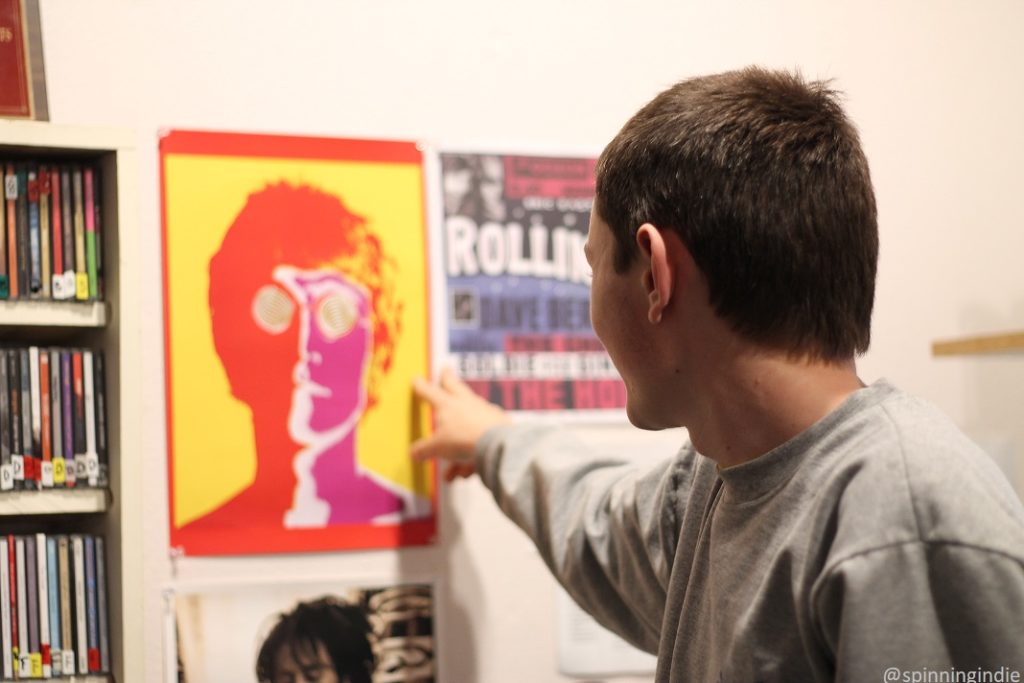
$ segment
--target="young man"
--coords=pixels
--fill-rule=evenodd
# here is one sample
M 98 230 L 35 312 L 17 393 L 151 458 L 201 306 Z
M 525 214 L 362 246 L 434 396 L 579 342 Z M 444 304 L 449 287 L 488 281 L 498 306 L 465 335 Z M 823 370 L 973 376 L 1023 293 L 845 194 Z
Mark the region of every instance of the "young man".
M 570 437 L 550 427 L 513 425 L 501 411 L 477 398 L 451 373 L 415 389 L 435 407 L 436 433 L 413 447 L 413 457 L 445 459 L 448 479 L 477 471 L 504 511 L 533 538 L 551 569 L 577 601 L 607 627 L 659 657 L 657 681 L 921 681 L 930 672 L 959 672 L 960 680 L 1018 680 L 981 677 L 1004 667 L 1024 678 L 1024 508 L 993 463 L 934 408 L 882 381 L 866 387 L 857 376 L 854 358 L 868 348 L 877 256 L 876 210 L 868 169 L 856 132 L 827 85 L 754 68 L 681 82 L 659 95 L 631 119 L 601 155 L 586 254 L 593 268 L 592 323 L 627 385 L 629 421 L 645 430 L 685 426 L 691 439 L 674 458 L 644 471 L 623 460 L 593 459 Z

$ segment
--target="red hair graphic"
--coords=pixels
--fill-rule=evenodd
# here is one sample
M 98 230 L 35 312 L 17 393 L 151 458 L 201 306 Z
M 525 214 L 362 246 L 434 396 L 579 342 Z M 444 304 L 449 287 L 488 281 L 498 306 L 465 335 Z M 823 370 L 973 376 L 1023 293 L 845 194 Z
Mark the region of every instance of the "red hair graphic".
M 323 268 L 338 271 L 363 286 L 371 294 L 373 349 L 366 385 L 368 411 L 375 405 L 380 382 L 391 366 L 396 342 L 401 333 L 401 306 L 394 293 L 395 262 L 383 252 L 379 239 L 367 226 L 367 220 L 349 211 L 339 198 L 310 187 L 280 183 L 251 194 L 210 262 L 209 303 L 215 348 L 225 368 L 234 396 L 251 405 L 263 400 L 268 389 L 267 380 L 275 376 L 290 384 L 290 371 L 295 362 L 297 345 L 294 326 L 273 340 L 270 348 L 262 348 L 270 342 L 252 321 L 250 304 L 259 288 L 271 280 L 273 269 L 281 263 L 308 270 Z

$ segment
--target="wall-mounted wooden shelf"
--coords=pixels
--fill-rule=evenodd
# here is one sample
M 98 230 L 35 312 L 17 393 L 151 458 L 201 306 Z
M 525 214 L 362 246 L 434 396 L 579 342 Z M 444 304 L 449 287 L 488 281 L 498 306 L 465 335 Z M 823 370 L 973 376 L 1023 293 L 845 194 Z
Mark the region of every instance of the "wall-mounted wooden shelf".
M 1024 331 L 975 336 L 934 342 L 932 346 L 932 353 L 936 356 L 965 355 L 972 355 L 1002 353 L 1024 353 Z

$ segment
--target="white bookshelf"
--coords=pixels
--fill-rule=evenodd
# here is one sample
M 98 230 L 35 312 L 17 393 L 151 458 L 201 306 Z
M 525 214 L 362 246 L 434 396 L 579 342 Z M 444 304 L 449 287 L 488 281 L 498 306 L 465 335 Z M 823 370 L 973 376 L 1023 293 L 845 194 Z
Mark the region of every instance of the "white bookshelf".
M 72 303 L 52 301 L 0 301 L 0 326 L 101 328 L 107 323 L 106 304 L 102 302 L 80 303 Z
M 119 682 L 144 681 L 142 526 L 141 425 L 141 336 L 138 271 L 135 137 L 131 131 L 61 126 L 46 123 L 0 120 L 0 156 L 78 157 L 99 163 L 102 185 L 105 302 L 95 303 L 13 301 L 0 303 L 0 332 L 5 340 L 32 344 L 37 337 L 57 329 L 64 340 L 70 335 L 105 351 L 107 416 L 110 489 L 86 489 L 3 492 L 0 496 L 0 520 L 7 522 L 18 516 L 65 515 L 61 529 L 76 530 L 77 515 L 83 515 L 80 529 L 104 534 L 106 541 L 112 679 Z M 106 676 L 75 676 L 54 679 L 71 683 L 104 683 L 112 680 Z
M 36 491 L 11 491 L 0 494 L 0 517 L 32 515 L 61 515 L 102 513 L 107 511 L 111 494 L 107 489 L 85 488 L 81 489 L 60 489 Z

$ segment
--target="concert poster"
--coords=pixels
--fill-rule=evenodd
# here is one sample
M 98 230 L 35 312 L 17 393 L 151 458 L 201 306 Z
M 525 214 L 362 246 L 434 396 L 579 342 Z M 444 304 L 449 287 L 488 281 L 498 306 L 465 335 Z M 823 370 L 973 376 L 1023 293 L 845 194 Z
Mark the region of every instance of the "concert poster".
M 442 257 L 446 283 L 449 363 L 478 394 L 510 410 L 544 414 L 571 412 L 578 416 L 620 416 L 625 405 L 625 387 L 590 324 L 590 270 L 583 251 L 593 199 L 595 159 L 590 157 L 539 156 L 441 151 L 440 158 Z

